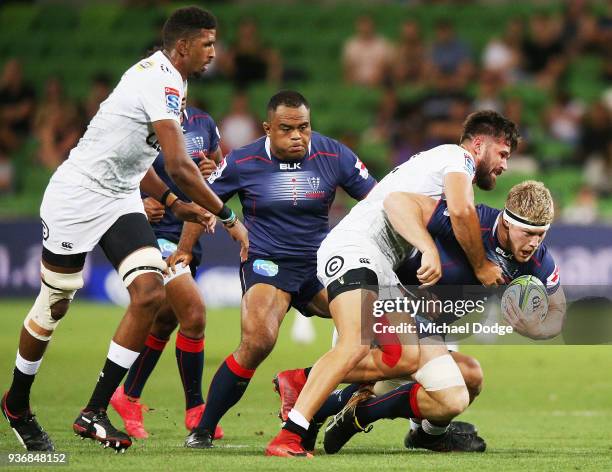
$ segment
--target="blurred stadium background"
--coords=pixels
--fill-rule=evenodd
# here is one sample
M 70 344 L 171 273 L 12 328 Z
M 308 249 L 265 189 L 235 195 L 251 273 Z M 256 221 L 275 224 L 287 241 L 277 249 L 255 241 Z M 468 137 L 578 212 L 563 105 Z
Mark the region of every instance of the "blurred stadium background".
M 526 178 L 542 179 L 551 189 L 557 204 L 557 222 L 549 240 L 561 265 L 565 284 L 609 283 L 612 276 L 612 231 L 607 226 L 612 217 L 612 3 L 604 1 L 438 1 L 308 2 L 298 0 L 283 2 L 207 2 L 219 19 L 217 58 L 204 80 L 190 81 L 190 101 L 212 114 L 221 129 L 224 152 L 259 137 L 267 99 L 282 86 L 298 89 L 311 101 L 314 129 L 340 139 L 356 151 L 378 178 L 416 152 L 438 144 L 457 141 L 462 120 L 472 109 L 495 108 L 519 123 L 524 140 L 494 192 L 478 192 L 477 201 L 502 206 L 508 188 Z M 48 178 L 79 139 L 88 121 L 125 70 L 158 44 L 161 25 L 176 3 L 157 1 L 77 1 L 2 2 L 0 10 L 0 295 L 32 295 L 37 289 L 38 207 Z M 211 293 L 213 304 L 235 304 L 239 296 L 232 250 L 215 250 L 229 244 L 222 234 L 207 242 L 211 249 L 205 268 L 215 270 L 211 285 L 227 279 L 235 295 Z M 96 267 L 108 267 L 100 257 L 93 257 L 90 283 L 82 295 L 105 299 L 116 297 L 98 283 L 106 277 Z M 332 215 L 337 219 L 345 213 L 350 201 L 340 194 Z
M 267 99 L 279 88 L 297 88 L 311 101 L 313 128 L 351 146 L 378 178 L 416 152 L 441 143 L 456 142 L 463 118 L 474 109 L 495 108 L 519 123 L 524 140 L 494 192 L 477 192 L 477 201 L 502 206 L 508 188 L 527 178 L 541 179 L 550 187 L 557 204 L 557 219 L 548 237 L 565 285 L 610 285 L 612 276 L 612 77 L 612 1 L 561 1 L 321 1 L 289 0 L 285 1 L 212 1 L 203 3 L 219 17 L 217 60 L 204 79 L 190 81 L 189 101 L 210 113 L 220 126 L 225 152 L 259 136 Z M 182 4 L 162 1 L 0 1 L 0 306 L 2 386 L 8 384 L 19 325 L 39 287 L 40 233 L 38 207 L 49 176 L 77 142 L 89 120 L 125 70 L 158 44 L 159 32 L 168 12 Z M 610 351 L 585 348 L 580 351 L 479 351 L 491 391 L 467 418 L 479 422 L 492 440 L 507 447 L 485 460 L 465 458 L 461 468 L 494 467 L 498 459 L 508 468 L 526 468 L 536 456 L 547 471 L 574 464 L 603 468 L 609 458 L 610 380 L 591 381 L 609 366 Z M 43 367 L 36 401 L 46 409 L 51 432 L 61 436 L 89 387 L 107 342 L 121 312 L 107 303 L 125 304 L 126 293 L 100 252 L 87 259 L 86 283 L 50 352 L 58 364 Z M 204 268 L 197 279 L 210 306 L 205 389 L 215 368 L 237 341 L 239 289 L 237 250 L 222 231 L 205 240 Z M 285 337 L 246 399 L 247 429 L 234 415 L 228 421 L 248 451 L 243 465 L 269 470 L 269 462 L 254 459 L 277 426 L 272 413 L 276 400 L 268 389 L 268 374 L 291 363 L 310 362 L 328 346 L 327 325 L 316 323 L 317 343 L 299 353 Z M 176 455 L 197 466 L 197 456 L 178 449 L 183 437 L 179 386 L 152 379 L 151 392 L 168 396 L 176 405 L 150 421 L 161 431 L 142 452 L 156 456 L 153 469 L 169 470 L 161 433 L 171 434 Z M 45 394 L 55 395 L 57 377 L 89 379 L 86 386 L 58 397 L 66 406 L 52 406 Z M 567 418 L 585 434 L 542 436 L 545 423 L 563 431 Z M 516 364 L 525 366 L 527 388 L 514 395 L 516 379 L 505 369 Z M 398 433 L 383 425 L 383 435 L 372 445 L 402 447 Z M 359 464 L 402 466 L 393 456 L 361 458 Z M 93 343 L 69 343 L 93 325 L 102 333 Z M 350 200 L 339 194 L 332 216 L 337 220 L 346 212 Z M 224 461 L 233 450 L 216 452 L 217 468 L 242 466 Z M 167 355 L 160 371 L 174 378 L 171 355 Z M 7 450 L 10 430 L 0 430 L 0 450 Z M 77 459 L 81 470 L 106 464 Z M 337 468 L 354 468 L 356 463 L 333 459 Z M 412 458 L 416 466 L 430 466 L 423 455 Z M 455 462 L 445 459 L 437 465 L 452 468 Z M 574 399 L 585 395 L 589 400 L 576 406 Z M 75 349 L 85 354 L 74 363 Z M 63 423 L 50 414 L 62 414 Z M 130 462 L 137 470 L 143 463 Z

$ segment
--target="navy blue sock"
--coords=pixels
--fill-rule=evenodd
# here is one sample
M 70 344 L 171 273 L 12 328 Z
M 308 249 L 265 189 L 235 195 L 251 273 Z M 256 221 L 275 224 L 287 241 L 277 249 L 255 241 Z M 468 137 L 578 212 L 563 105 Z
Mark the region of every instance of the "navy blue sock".
M 346 404 L 351 397 L 359 388 L 361 384 L 351 384 L 343 389 L 336 390 L 332 393 L 313 417 L 313 423 L 323 423 L 327 417 L 337 414 Z
M 135 398 L 140 398 L 144 387 L 148 379 L 155 367 L 159 359 L 168 340 L 159 339 L 150 333 L 145 342 L 145 346 L 128 372 L 127 378 L 124 383 L 124 393 L 129 396 Z
M 356 409 L 356 417 L 359 424 L 363 427 L 377 420 L 385 418 L 389 419 L 400 418 L 421 418 L 416 396 L 421 385 L 414 382 L 410 382 L 395 389 L 381 396 L 373 398 L 359 404 Z
M 226 359 L 219 368 L 212 380 L 209 390 L 204 413 L 198 427 L 213 432 L 220 420 L 228 410 L 238 402 L 243 395 L 255 371 L 243 367 L 238 364 L 232 354 L 226 358 Z
M 194 339 L 186 336 L 179 332 L 176 339 L 176 358 L 184 390 L 187 410 L 200 405 L 204 403 L 201 386 L 204 364 L 204 338 Z

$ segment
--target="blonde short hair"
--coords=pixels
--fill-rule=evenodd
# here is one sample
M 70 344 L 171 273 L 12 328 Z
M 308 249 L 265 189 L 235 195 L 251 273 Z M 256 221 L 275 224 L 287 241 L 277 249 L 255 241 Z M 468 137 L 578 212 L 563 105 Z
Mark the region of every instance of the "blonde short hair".
M 553 221 L 554 215 L 554 206 L 552 197 L 550 192 L 542 182 L 528 180 L 512 187 L 509 192 L 507 197 L 505 207 L 513 213 L 522 217 L 537 225 L 544 225 L 549 224 Z

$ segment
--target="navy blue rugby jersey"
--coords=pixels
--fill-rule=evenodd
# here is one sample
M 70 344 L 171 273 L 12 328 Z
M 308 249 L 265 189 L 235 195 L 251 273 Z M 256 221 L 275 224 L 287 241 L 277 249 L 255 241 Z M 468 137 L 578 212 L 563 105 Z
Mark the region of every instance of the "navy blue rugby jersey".
M 509 251 L 504 250 L 500 245 L 497 236 L 498 217 L 502 211 L 479 203 L 476 208 L 480 221 L 482 238 L 486 253 L 488 258 L 500 265 L 507 283 L 522 275 L 532 275 L 538 278 L 545 286 L 549 295 L 555 292 L 560 285 L 559 269 L 545 244 L 541 244 L 530 259 L 524 263 L 517 262 Z M 447 285 L 481 285 L 453 232 L 446 201 L 440 200 L 427 226 L 428 230 L 434 239 L 440 255 L 443 274 L 438 284 Z M 416 272 L 420 266 L 421 256 L 420 253 L 407 259 L 398 271 L 399 278 L 407 285 L 417 285 Z
M 209 184 L 222 200 L 226 201 L 237 193 L 241 202 L 245 225 L 249 231 L 250 254 L 265 256 L 313 257 L 329 230 L 328 219 L 329 209 L 334 199 L 337 187 L 341 187 L 354 198 L 359 200 L 365 197 L 376 183 L 365 166 L 349 148 L 335 140 L 313 132 L 307 153 L 300 159 L 280 160 L 271 153 L 269 138 L 263 137 L 246 146 L 232 151 L 209 178 Z
M 183 113 L 182 128 L 187 152 L 197 165 L 200 160 L 199 153 L 203 152 L 207 155 L 214 153 L 219 145 L 219 136 L 216 124 L 210 115 L 195 107 L 187 107 Z M 180 236 L 184 222 L 176 218 L 172 212 L 167 209 L 161 221 L 151 225 L 158 238 L 165 238 L 177 242 Z M 180 199 L 187 202 L 191 201 L 178 187 L 168 175 L 164 167 L 164 154 L 160 152 L 154 161 L 153 166 L 157 174 Z M 193 252 L 200 252 L 199 242 L 197 246 Z

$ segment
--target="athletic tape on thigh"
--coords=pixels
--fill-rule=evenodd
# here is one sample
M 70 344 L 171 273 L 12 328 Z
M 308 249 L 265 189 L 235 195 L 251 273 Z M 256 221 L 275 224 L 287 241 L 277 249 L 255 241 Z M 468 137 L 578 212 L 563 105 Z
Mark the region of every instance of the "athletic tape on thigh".
M 35 338 L 44 341 L 48 341 L 59 322 L 51 316 L 51 307 L 56 303 L 62 300 L 72 300 L 76 291 L 82 287 L 84 283 L 82 276 L 83 272 L 81 271 L 75 273 L 65 274 L 54 272 L 48 269 L 41 264 L 41 289 L 38 296 L 24 321 L 24 328 Z
M 459 368 L 450 354 L 446 354 L 435 358 L 428 362 L 415 373 L 414 378 L 424 387 L 426 391 L 435 391 L 457 386 L 465 386 L 465 382 Z
M 121 263 L 118 268 L 118 272 L 123 281 L 124 285 L 127 287 L 141 274 L 149 272 L 158 273 L 162 275 L 167 266 L 158 248 L 150 247 L 144 247 L 128 255 Z

